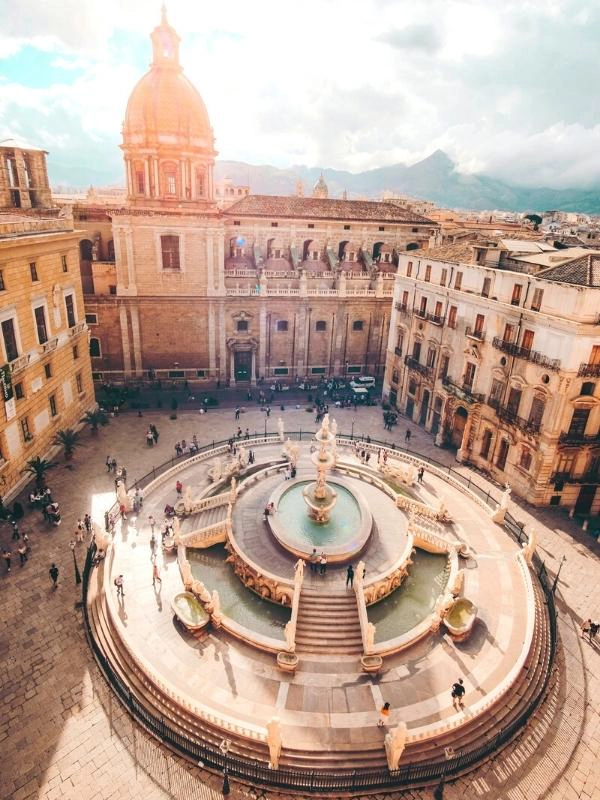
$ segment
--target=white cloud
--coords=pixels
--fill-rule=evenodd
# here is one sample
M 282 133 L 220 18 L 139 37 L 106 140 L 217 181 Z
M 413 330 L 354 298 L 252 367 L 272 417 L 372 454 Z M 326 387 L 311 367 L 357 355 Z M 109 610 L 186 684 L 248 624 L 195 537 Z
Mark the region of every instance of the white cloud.
M 301 162 L 357 170 L 403 161 L 415 161 L 441 146 L 467 170 L 487 172 L 508 181 L 556 186 L 600 183 L 600 115 L 593 93 L 600 78 L 597 49 L 600 27 L 600 9 L 581 0 L 367 0 L 350 4 L 343 0 L 304 0 L 303 4 L 263 0 L 258 5 L 242 0 L 231 0 L 226 4 L 197 4 L 184 0 L 169 0 L 169 19 L 182 37 L 182 60 L 186 73 L 204 96 L 222 157 L 283 165 Z M 0 131 L 22 135 L 51 149 L 51 158 L 102 161 L 117 170 L 121 158 L 117 146 L 128 95 L 142 73 L 139 63 L 140 42 L 144 36 L 148 63 L 150 59 L 150 30 L 159 22 L 159 5 L 142 0 L 63 0 L 59 4 L 39 0 L 0 0 L 2 27 L 0 57 L 13 55 L 26 44 L 54 53 L 53 66 L 64 71 L 60 81 L 47 89 L 32 89 L 13 81 L 3 81 L 0 99 Z

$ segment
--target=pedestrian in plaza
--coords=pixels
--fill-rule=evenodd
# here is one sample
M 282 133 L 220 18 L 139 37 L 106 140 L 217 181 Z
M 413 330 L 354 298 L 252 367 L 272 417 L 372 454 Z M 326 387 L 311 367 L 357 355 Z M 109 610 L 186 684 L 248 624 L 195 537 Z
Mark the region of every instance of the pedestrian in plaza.
M 91 535 L 92 531 L 92 520 L 90 514 L 85 514 L 84 519 L 84 523 L 85 529 L 88 535 Z
M 151 558 L 152 560 L 155 556 L 156 546 L 156 540 L 155 534 L 153 529 L 151 536 L 150 542 L 151 554 Z
M 385 702 L 379 711 L 379 719 L 377 725 L 381 727 L 388 724 L 389 720 L 391 707 L 389 702 Z
M 457 711 L 464 708 L 464 703 L 463 698 L 465 694 L 464 682 L 462 678 L 459 678 L 457 682 L 452 685 L 451 694 L 453 705 Z
M 241 407 L 237 406 L 235 408 L 235 414 L 234 416 L 235 420 L 239 420 L 240 416 L 240 408 Z
M 270 416 L 271 410 L 270 406 L 267 406 L 266 411 L 266 415 L 268 419 Z
M 11 569 L 11 562 L 12 554 L 9 550 L 5 549 L 4 548 L 2 555 L 2 556 L 5 561 L 7 569 L 7 573 L 10 573 Z
M 249 440 L 250 438 L 250 434 L 249 429 L 250 428 L 246 427 L 245 432 L 245 440 Z
M 116 474 L 117 466 L 117 461 L 115 457 L 112 457 L 111 460 L 111 468 L 114 474 L 115 472 Z
M 158 443 L 159 436 L 159 433 L 155 425 L 151 424 L 150 429 L 152 433 L 154 441 L 154 445 Z
M 20 561 L 21 568 L 27 560 L 27 544 L 23 541 L 18 548 L 18 552 Z
M 597 622 L 592 622 L 590 626 L 589 635 L 589 640 L 591 644 L 594 641 L 597 634 L 600 628 L 600 624 Z
M 84 541 L 84 537 L 85 527 L 83 520 L 79 517 L 75 533 L 76 542 L 79 543 Z
M 176 491 L 178 496 L 180 496 L 182 493 L 183 485 L 181 481 L 179 480 L 177 480 L 176 485 Z
M 17 522 L 13 519 L 11 522 L 12 526 L 12 540 L 19 540 L 20 536 L 20 534 Z
M 313 548 L 312 552 L 309 557 L 309 561 L 310 571 L 316 573 L 317 569 L 317 565 L 319 560 L 319 557 L 316 548 Z
M 154 444 L 154 438 L 152 432 L 149 427 L 146 433 L 146 442 L 148 447 L 152 447 Z
M 242 431 L 241 427 L 238 427 L 236 435 L 238 439 L 242 437 Z
M 153 578 L 152 583 L 153 581 L 153 586 L 155 586 L 157 580 L 162 586 L 162 579 L 161 579 L 158 565 L 155 560 L 153 564 L 153 568 L 152 573 Z
M 155 518 L 151 514 L 148 519 L 149 527 L 150 525 L 152 535 L 154 535 L 155 525 Z
M 49 569 L 49 574 L 51 579 L 53 583 L 53 588 L 56 588 L 58 584 L 59 570 L 55 563 L 52 563 Z
M 326 573 L 327 565 L 327 558 L 325 552 L 323 551 L 320 556 L 319 559 L 319 563 L 320 567 L 319 571 L 322 576 Z
M 114 579 L 114 584 L 117 588 L 117 597 L 124 597 L 124 589 L 123 591 L 124 584 L 123 575 L 121 574 Z
M 120 514 L 123 521 L 127 521 L 126 510 L 125 506 L 122 502 L 119 507 Z
M 417 474 L 419 484 L 423 482 L 424 471 L 424 468 L 422 467 L 420 467 Z
M 353 587 L 354 571 L 353 566 L 350 564 L 347 569 L 346 587 L 350 586 L 351 588 Z
M 112 469 L 112 459 L 110 455 L 107 455 L 105 463 L 107 468 L 107 472 L 110 473 Z
M 405 443 L 410 443 L 411 437 L 411 430 L 409 429 L 407 429 L 405 433 Z

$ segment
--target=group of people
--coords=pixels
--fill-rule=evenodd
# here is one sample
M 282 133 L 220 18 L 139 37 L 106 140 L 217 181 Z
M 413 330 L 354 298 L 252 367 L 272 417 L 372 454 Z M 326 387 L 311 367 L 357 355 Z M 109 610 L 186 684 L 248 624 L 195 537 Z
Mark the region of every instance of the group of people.
M 327 565 L 327 557 L 324 551 L 319 554 L 316 548 L 314 548 L 309 558 L 309 565 L 311 572 L 318 573 L 323 576 L 326 573 Z
M 155 425 L 150 424 L 146 432 L 146 442 L 148 447 L 151 447 L 158 443 L 159 434 L 157 429 Z
M 597 634 L 600 629 L 600 622 L 594 622 L 590 619 L 582 621 L 581 628 L 582 632 L 581 635 L 583 639 L 587 635 L 590 643 L 593 643 Z
M 189 444 L 185 438 L 181 440 L 176 441 L 174 446 L 175 452 L 178 457 L 188 453 L 193 454 L 199 452 L 199 445 L 196 433 L 194 433 Z

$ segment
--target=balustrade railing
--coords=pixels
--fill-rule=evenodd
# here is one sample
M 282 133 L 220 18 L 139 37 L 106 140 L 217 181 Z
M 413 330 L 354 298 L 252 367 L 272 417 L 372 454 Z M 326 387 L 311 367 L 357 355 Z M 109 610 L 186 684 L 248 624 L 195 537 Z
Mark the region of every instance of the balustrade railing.
M 562 432 L 559 436 L 559 443 L 583 445 L 588 444 L 594 444 L 600 441 L 600 432 L 593 434 L 585 434 L 578 432 L 572 432 L 568 431 L 566 432 Z
M 467 384 L 460 386 L 452 381 L 453 380 L 447 376 L 442 378 L 442 385 L 456 397 L 470 403 L 479 403 L 484 401 L 484 395 L 479 393 L 474 393 L 471 386 Z
M 551 359 L 534 350 L 506 341 L 500 337 L 494 337 L 492 343 L 495 348 L 507 353 L 512 356 L 526 360 L 550 370 L 557 371 L 560 369 L 561 363 L 560 359 Z
M 416 359 L 407 355 L 405 358 L 405 364 L 408 368 L 413 370 L 419 373 L 428 378 L 431 378 L 433 372 L 432 368 L 422 364 Z
M 600 364 L 582 363 L 579 368 L 578 373 L 578 377 L 600 377 Z
M 15 374 L 23 369 L 28 365 L 30 358 L 30 354 L 29 353 L 22 355 L 10 362 L 10 369 L 12 374 Z
M 494 409 L 499 419 L 516 427 L 526 433 L 534 434 L 541 432 L 541 422 L 536 420 L 527 419 L 520 416 L 511 407 L 502 405 L 500 401 L 496 398 L 489 396 L 485 401 L 487 405 Z

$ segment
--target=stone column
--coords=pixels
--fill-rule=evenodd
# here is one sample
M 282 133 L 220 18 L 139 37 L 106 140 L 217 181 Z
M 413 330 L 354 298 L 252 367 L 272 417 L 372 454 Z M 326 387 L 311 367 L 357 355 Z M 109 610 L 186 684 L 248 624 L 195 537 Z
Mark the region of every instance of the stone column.
M 127 310 L 125 305 L 121 303 L 119 310 L 120 325 L 123 356 L 123 364 L 124 374 L 128 376 L 131 374 L 131 357 L 128 332 Z
M 147 197 L 151 197 L 150 180 L 149 159 L 144 159 L 144 195 Z
M 215 311 L 214 304 L 210 301 L 208 301 L 208 340 L 209 362 L 209 373 L 211 377 L 214 377 L 216 372 L 216 347 L 215 324 Z
M 230 366 L 230 386 L 234 388 L 236 384 L 235 377 L 235 358 L 233 350 L 229 350 Z
M 265 375 L 266 365 L 267 331 L 266 330 L 266 305 L 264 301 L 261 304 L 259 314 L 259 374 L 263 376 Z
M 142 375 L 142 361 L 139 318 L 139 311 L 136 300 L 135 305 L 130 306 L 130 311 L 134 357 L 134 366 L 136 375 Z
M 158 160 L 156 157 L 153 164 L 154 170 L 153 168 L 154 176 L 154 196 L 159 198 L 160 194 L 159 169 L 158 164 Z
M 227 356 L 226 335 L 226 331 L 224 307 L 223 301 L 221 301 L 219 305 L 219 344 L 220 366 L 219 379 L 225 381 L 227 374 Z
M 253 348 L 251 356 L 251 385 L 256 387 L 256 352 Z

